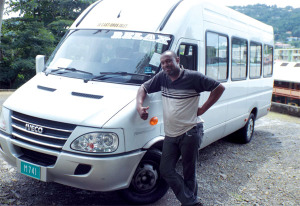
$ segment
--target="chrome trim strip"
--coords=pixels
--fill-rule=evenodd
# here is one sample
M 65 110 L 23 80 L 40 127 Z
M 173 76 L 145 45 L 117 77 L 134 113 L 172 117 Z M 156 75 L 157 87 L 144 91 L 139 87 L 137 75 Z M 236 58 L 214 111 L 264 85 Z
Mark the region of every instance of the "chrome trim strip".
M 71 133 L 74 131 L 70 130 L 67 130 L 55 128 L 45 126 L 36 124 L 34 123 L 25 121 L 13 116 L 12 114 L 11 117 L 11 118 L 16 120 L 19 121 L 24 122 L 22 123 L 34 124 L 34 125 L 49 129 L 58 131 Z
M 25 132 L 28 133 L 44 137 L 54 139 L 63 140 L 67 140 L 68 138 L 69 137 L 64 138 L 62 137 L 58 137 L 47 135 L 42 134 L 33 132 L 20 127 L 15 125 L 16 124 L 12 124 L 12 128 L 13 127 L 17 129 Z
M 58 157 L 60 153 L 61 152 L 51 150 L 49 149 L 43 148 L 37 147 L 39 146 L 34 146 L 30 144 L 23 142 L 20 141 L 15 139 L 11 139 L 11 142 L 12 144 L 17 146 L 20 147 L 31 150 L 33 151 L 42 153 L 55 156 Z
M 59 146 L 54 144 L 50 144 L 34 140 L 31 139 L 18 134 L 14 132 L 13 131 L 12 135 L 24 140 L 27 141 L 37 144 L 49 147 L 55 148 L 62 149 L 63 146 Z

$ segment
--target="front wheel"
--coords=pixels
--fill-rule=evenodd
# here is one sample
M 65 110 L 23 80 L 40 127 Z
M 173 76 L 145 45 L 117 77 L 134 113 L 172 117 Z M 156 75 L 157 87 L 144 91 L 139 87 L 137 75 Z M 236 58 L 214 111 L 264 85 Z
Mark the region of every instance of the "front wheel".
M 156 149 L 152 149 L 147 152 L 141 161 L 136 170 L 132 179 L 130 186 L 126 189 L 121 191 L 121 195 L 127 200 L 132 203 L 137 204 L 147 204 L 152 203 L 158 200 L 165 195 L 169 187 L 165 180 L 160 176 L 159 167 L 161 156 L 161 152 Z

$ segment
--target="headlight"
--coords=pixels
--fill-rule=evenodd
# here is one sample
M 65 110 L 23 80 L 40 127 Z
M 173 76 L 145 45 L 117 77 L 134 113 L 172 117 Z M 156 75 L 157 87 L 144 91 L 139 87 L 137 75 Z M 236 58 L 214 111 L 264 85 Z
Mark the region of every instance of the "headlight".
M 97 132 L 93 133 L 91 133 L 85 134 L 79 137 L 72 142 L 71 147 L 72 149 L 85 152 L 100 153 L 108 153 L 116 151 L 118 147 L 119 141 L 117 134 L 113 133 Z

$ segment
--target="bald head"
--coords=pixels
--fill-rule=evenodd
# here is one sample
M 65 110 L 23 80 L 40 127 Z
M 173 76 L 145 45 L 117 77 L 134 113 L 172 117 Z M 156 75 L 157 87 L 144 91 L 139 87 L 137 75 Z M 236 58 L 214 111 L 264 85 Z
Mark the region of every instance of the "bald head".
M 167 51 L 163 52 L 161 56 L 165 55 L 169 55 L 175 58 L 176 60 L 177 56 L 175 52 L 170 50 L 165 50 Z

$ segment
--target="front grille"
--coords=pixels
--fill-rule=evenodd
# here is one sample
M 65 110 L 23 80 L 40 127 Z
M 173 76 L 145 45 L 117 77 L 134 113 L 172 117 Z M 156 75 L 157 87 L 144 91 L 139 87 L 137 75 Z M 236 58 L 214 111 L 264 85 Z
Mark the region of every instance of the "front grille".
M 76 126 L 71 124 L 63 123 L 34 117 L 22 114 L 17 112 L 13 112 L 11 117 L 12 121 L 12 125 L 13 129 L 12 136 L 19 141 L 29 144 L 54 150 L 59 151 L 61 150 L 64 144 Z
M 57 159 L 57 157 L 55 156 L 42 153 L 30 150 L 24 148 L 20 148 L 23 154 L 23 155 L 19 157 L 21 159 L 35 164 L 45 166 L 49 166 L 54 165 Z

